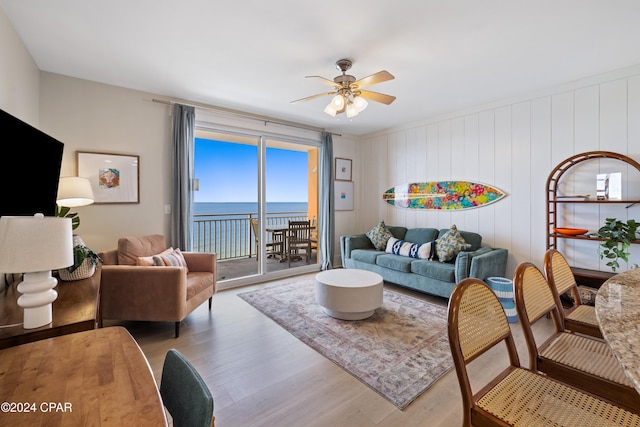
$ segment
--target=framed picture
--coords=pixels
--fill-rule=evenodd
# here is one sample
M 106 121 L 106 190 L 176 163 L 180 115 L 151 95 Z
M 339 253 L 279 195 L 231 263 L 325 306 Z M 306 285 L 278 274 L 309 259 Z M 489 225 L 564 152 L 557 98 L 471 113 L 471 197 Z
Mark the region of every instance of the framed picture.
M 77 176 L 88 178 L 91 184 L 96 204 L 119 203 L 139 203 L 139 156 L 135 155 L 76 151 Z
M 352 160 L 350 159 L 339 158 L 335 158 L 335 180 L 344 181 L 352 181 Z
M 334 181 L 335 205 L 335 210 L 340 211 L 353 210 L 354 208 L 353 182 L 349 181 Z

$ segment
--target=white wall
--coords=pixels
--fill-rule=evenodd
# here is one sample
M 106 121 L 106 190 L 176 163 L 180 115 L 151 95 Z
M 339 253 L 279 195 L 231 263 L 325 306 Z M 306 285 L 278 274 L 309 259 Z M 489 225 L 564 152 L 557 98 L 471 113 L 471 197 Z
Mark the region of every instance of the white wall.
M 114 153 L 140 156 L 139 170 L 140 180 L 140 204 L 96 204 L 75 208 L 81 219 L 81 225 L 76 231 L 91 249 L 99 251 L 115 248 L 119 237 L 127 235 L 162 234 L 170 238 L 170 216 L 164 214 L 164 204 L 171 204 L 171 165 L 170 161 L 172 120 L 169 106 L 153 102 L 150 94 L 45 72 L 41 73 L 40 115 L 40 128 L 65 144 L 61 176 L 77 175 L 76 152 L 81 151 Z
M 446 228 L 455 223 L 459 229 L 480 232 L 484 242 L 492 246 L 508 248 L 510 253 L 506 276 L 511 277 L 517 264 L 523 261 L 532 261 L 541 268 L 546 245 L 546 218 L 545 195 L 546 180 L 553 167 L 564 159 L 578 153 L 598 150 L 615 151 L 640 161 L 640 69 L 634 67 L 575 83 L 570 87 L 554 88 L 546 92 L 450 115 L 367 136 L 361 139 L 357 155 L 359 166 L 357 232 L 365 232 L 382 219 L 389 225 L 417 226 Z M 413 181 L 468 180 L 494 185 L 509 194 L 502 201 L 480 208 L 451 212 L 410 210 L 393 207 L 382 201 L 381 193 L 396 185 Z M 607 216 L 640 220 L 640 207 L 582 206 L 565 211 L 561 217 L 565 227 L 579 227 L 597 231 Z M 579 168 L 579 178 L 570 179 L 567 184 L 576 188 L 565 188 L 569 194 L 589 193 L 595 197 L 595 174 L 601 171 L 621 171 L 632 181 L 624 187 L 628 197 L 638 199 L 639 179 L 634 169 L 598 162 Z M 563 240 L 559 249 L 566 253 L 572 265 L 603 270 L 609 269 L 598 257 L 596 243 Z M 631 262 L 640 263 L 640 254 L 637 245 L 633 245 Z
M 10 23 L 4 11 L 0 8 L 0 108 L 37 128 L 39 123 L 39 71 L 31 56 Z

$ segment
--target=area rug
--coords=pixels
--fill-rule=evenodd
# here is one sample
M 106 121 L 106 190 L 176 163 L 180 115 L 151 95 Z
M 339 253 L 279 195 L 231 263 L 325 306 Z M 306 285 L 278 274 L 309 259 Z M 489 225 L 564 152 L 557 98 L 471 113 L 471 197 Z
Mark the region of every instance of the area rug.
M 315 280 L 308 279 L 237 295 L 272 319 L 296 337 L 338 365 L 391 402 L 400 409 L 404 409 L 443 375 L 453 367 L 447 335 L 447 311 L 445 307 L 439 306 L 386 289 L 383 296 L 383 305 L 368 319 L 356 321 L 338 320 L 327 315 L 315 301 Z

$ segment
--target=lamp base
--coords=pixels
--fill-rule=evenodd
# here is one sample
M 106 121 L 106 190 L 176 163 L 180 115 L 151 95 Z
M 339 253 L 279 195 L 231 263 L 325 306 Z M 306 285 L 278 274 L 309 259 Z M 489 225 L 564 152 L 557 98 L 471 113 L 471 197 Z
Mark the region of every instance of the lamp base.
M 52 322 L 52 302 L 56 300 L 58 294 L 53 288 L 58 284 L 57 279 L 51 276 L 51 271 L 24 273 L 24 280 L 18 285 L 17 289 L 22 295 L 17 300 L 18 305 L 24 309 L 24 318 L 23 329 L 32 329 L 47 325 Z

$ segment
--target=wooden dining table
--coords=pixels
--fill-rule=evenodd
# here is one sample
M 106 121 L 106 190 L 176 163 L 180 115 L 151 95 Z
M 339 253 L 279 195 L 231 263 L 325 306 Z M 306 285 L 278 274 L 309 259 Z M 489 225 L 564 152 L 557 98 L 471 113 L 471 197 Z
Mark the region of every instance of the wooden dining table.
M 50 338 L 0 350 L 0 426 L 156 426 L 167 426 L 167 421 L 159 390 L 148 362 L 137 343 L 123 327 L 115 326 L 86 331 Z
M 632 381 L 636 389 L 640 394 L 640 269 L 636 268 L 613 276 L 605 281 L 596 294 L 595 306 L 596 316 L 604 338 L 626 374 Z

